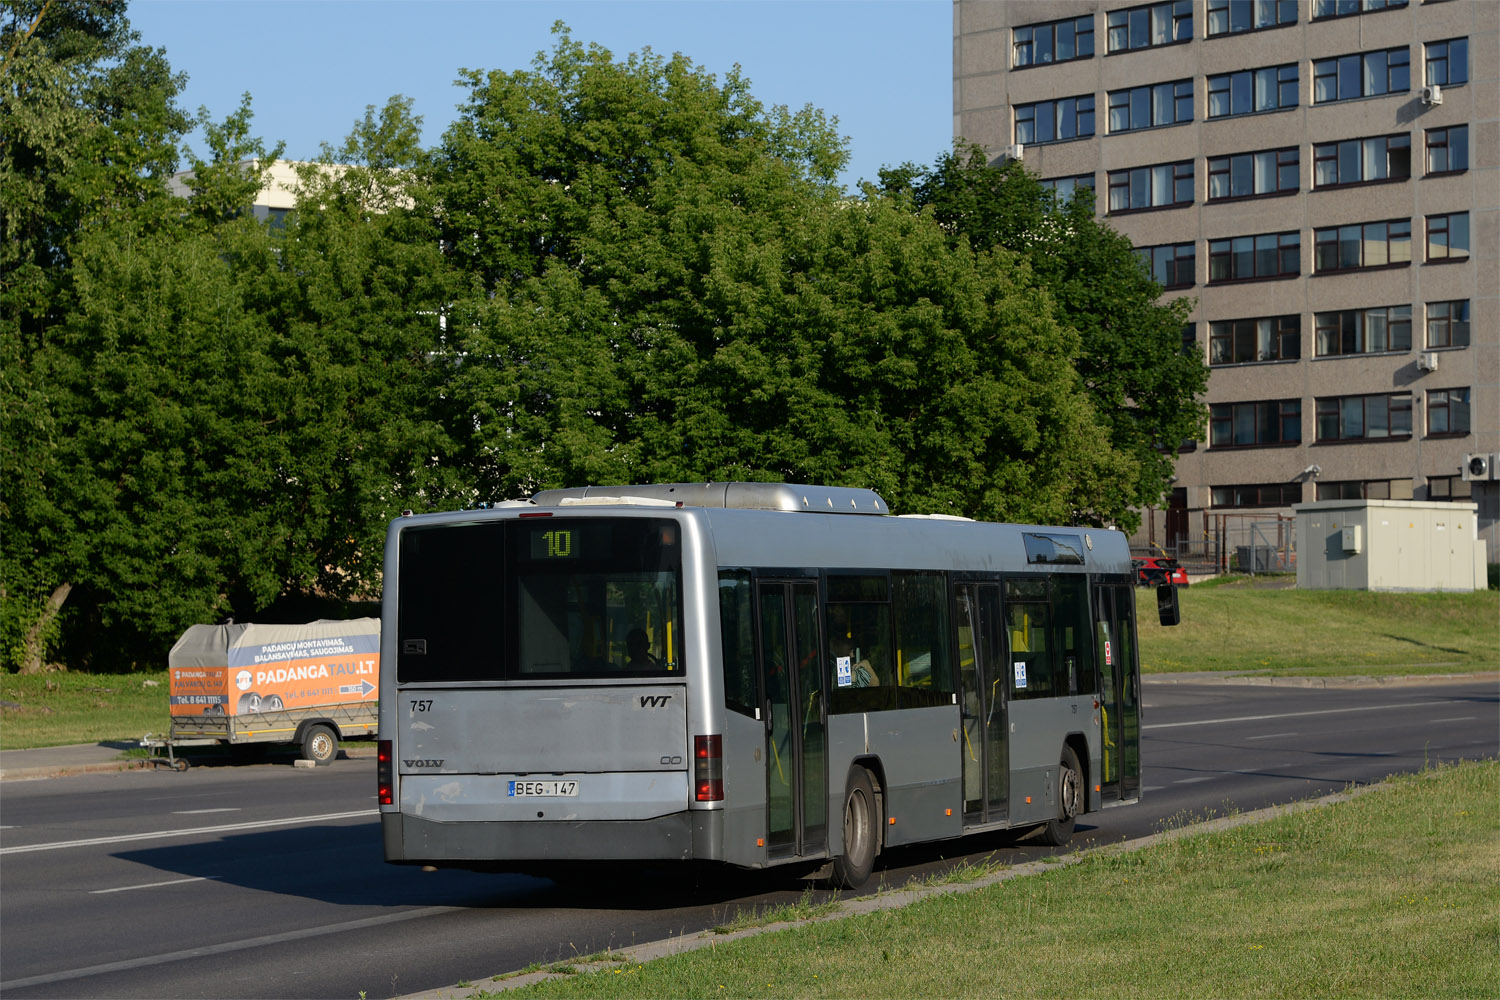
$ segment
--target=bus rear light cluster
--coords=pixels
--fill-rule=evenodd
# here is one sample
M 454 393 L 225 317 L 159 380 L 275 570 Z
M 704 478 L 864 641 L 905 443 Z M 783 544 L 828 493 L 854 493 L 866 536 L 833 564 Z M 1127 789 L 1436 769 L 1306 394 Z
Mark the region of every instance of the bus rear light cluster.
M 722 748 L 722 736 L 718 734 L 712 735 L 699 735 L 694 737 L 694 780 L 696 801 L 703 802 L 722 801 L 724 797 L 723 787 Z
M 377 777 L 378 801 L 380 805 L 393 805 L 393 755 L 392 740 L 379 740 L 377 752 Z

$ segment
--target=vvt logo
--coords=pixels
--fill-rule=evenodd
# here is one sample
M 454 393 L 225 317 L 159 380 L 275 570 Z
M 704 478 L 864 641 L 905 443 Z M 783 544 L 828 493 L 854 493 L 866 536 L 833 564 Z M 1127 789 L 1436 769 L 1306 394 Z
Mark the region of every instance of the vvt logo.
M 671 698 L 671 695 L 641 695 L 639 698 L 639 708 L 644 709 L 649 708 L 654 709 L 666 707 Z

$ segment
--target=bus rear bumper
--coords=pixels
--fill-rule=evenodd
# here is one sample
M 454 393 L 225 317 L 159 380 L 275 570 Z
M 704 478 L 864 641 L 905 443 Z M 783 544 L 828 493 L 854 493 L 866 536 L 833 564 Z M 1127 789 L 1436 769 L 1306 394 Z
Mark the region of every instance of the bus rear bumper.
M 504 867 L 508 864 L 541 861 L 690 860 L 694 857 L 695 819 L 703 816 L 685 810 L 656 818 L 626 821 L 475 821 L 444 823 L 392 812 L 381 815 L 385 860 L 391 863 L 462 867 Z M 698 839 L 702 843 L 704 831 L 698 830 Z

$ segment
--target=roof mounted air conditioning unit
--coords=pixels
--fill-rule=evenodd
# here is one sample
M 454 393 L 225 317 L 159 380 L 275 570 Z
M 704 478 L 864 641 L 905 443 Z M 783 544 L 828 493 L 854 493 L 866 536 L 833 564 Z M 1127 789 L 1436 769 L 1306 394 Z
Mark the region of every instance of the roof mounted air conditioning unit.
M 1418 354 L 1417 361 L 1417 368 L 1422 371 L 1437 371 L 1439 364 L 1439 355 L 1435 352 L 1423 352 Z
M 1423 87 L 1421 93 L 1421 100 L 1423 104 L 1430 105 L 1441 105 L 1443 101 L 1442 89 L 1440 85 L 1434 84 Z
M 1497 478 L 1497 458 L 1495 454 L 1472 453 L 1465 456 L 1462 472 L 1462 480 L 1471 482 L 1491 480 Z

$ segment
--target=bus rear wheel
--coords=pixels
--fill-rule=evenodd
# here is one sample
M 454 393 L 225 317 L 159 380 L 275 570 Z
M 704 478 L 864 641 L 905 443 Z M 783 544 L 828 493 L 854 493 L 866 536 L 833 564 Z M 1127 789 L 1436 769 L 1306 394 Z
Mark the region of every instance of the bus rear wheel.
M 1084 782 L 1080 765 L 1076 754 L 1071 747 L 1065 746 L 1062 751 L 1057 784 L 1058 816 L 1039 827 L 1036 839 L 1039 843 L 1055 846 L 1064 846 L 1073 835 L 1077 815 L 1083 811 Z
M 879 829 L 876 816 L 876 800 L 873 784 L 868 771 L 861 767 L 854 767 L 850 772 L 846 792 L 843 823 L 843 853 L 832 862 L 832 883 L 845 888 L 857 889 L 867 881 L 872 873 L 876 854 L 876 839 Z

